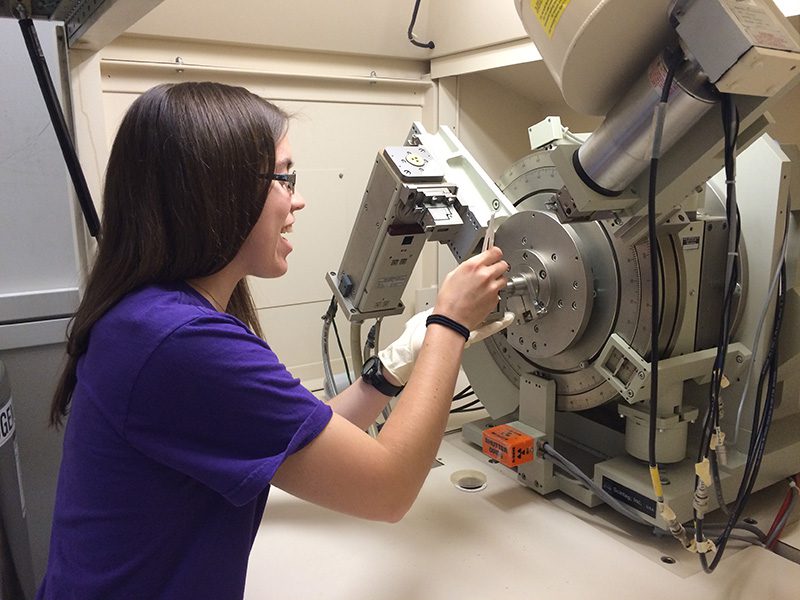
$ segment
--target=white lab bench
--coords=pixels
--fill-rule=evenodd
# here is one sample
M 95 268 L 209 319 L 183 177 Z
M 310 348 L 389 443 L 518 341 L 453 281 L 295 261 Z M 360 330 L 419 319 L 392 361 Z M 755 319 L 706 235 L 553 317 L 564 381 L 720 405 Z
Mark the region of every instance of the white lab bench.
M 444 464 L 432 469 L 413 508 L 399 524 L 386 524 L 363 521 L 314 506 L 273 488 L 250 558 L 245 599 L 406 600 L 467 600 L 483 598 L 625 599 L 694 597 L 706 600 L 800 600 L 800 565 L 758 547 L 731 542 L 719 567 L 710 576 L 701 571 L 697 557 L 686 552 L 672 538 L 656 539 L 643 527 L 631 524 L 605 507 L 587 509 L 558 492 L 545 498 L 524 487 L 461 440 L 458 432 L 445 435 L 438 458 Z M 758 517 L 758 526 L 767 530 L 785 492 L 785 487 L 757 495 L 748 514 Z M 450 474 L 461 469 L 478 469 L 487 475 L 487 486 L 482 491 L 467 493 L 451 484 Z M 783 539 L 800 548 L 800 524 L 793 522 Z M 674 557 L 676 564 L 664 564 L 661 557 Z

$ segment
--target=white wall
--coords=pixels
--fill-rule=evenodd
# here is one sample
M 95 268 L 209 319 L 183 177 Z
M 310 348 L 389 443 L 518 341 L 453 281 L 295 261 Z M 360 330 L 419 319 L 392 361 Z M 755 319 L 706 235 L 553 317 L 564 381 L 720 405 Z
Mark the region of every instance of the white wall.
M 213 80 L 245 87 L 281 106 L 294 116 L 289 133 L 298 175 L 298 185 L 308 205 L 298 216 L 291 239 L 295 249 L 289 258 L 290 272 L 280 279 L 250 281 L 267 340 L 293 373 L 313 387 L 321 376 L 320 321 L 332 294 L 323 279 L 325 271 L 337 270 L 377 152 L 387 145 L 402 144 L 413 121 L 435 119 L 435 86 L 425 78 L 427 64 L 413 61 L 344 56 L 230 46 L 125 36 L 92 57 L 83 57 L 78 84 L 88 88 L 97 81 L 103 116 L 98 117 L 96 100 L 92 122 L 102 118 L 106 148 L 95 148 L 95 155 L 103 162 L 124 112 L 138 95 L 156 83 L 195 80 Z M 414 291 L 435 279 L 435 265 L 430 275 L 423 274 L 432 258 L 421 260 L 406 293 L 405 303 L 413 311 Z M 395 316 L 384 324 L 382 340 L 389 341 L 400 334 L 405 319 Z M 349 325 L 343 318 L 338 323 L 349 358 Z M 334 344 L 331 356 L 340 356 Z M 180 55 L 182 64 L 174 63 Z

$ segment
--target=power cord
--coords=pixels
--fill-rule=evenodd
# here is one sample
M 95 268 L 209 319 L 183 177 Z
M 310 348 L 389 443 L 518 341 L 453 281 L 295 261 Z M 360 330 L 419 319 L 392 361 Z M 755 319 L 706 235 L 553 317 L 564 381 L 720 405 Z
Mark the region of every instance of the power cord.
M 339 390 L 337 388 L 331 366 L 329 343 L 329 331 L 332 324 L 334 331 L 337 343 L 344 365 L 346 375 L 349 383 L 352 384 L 352 380 L 349 367 L 339 334 L 337 325 L 335 320 L 335 316 L 338 308 L 335 296 L 333 296 L 327 310 L 322 317 L 323 323 L 321 341 L 323 364 L 323 370 L 334 394 L 338 394 Z
M 410 24 L 408 28 L 408 38 L 410 42 L 414 45 L 418 47 L 430 49 L 434 49 L 435 45 L 433 41 L 430 41 L 426 43 L 423 43 L 416 40 L 413 31 L 416 21 L 420 5 L 421 0 L 416 0 L 415 3 L 411 20 Z

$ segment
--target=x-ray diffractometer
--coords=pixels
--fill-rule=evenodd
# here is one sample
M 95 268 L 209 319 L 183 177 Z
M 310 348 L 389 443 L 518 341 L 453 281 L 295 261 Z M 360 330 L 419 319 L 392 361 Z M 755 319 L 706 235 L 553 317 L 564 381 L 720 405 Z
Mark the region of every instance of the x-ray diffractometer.
M 508 284 L 497 311 L 513 311 L 516 319 L 507 329 L 466 350 L 462 367 L 491 417 L 464 426 L 464 437 L 516 472 L 521 483 L 544 495 L 559 490 L 592 507 L 605 502 L 630 518 L 670 532 L 711 571 L 715 567 L 751 493 L 800 471 L 800 351 L 795 334 L 800 323 L 798 276 L 798 193 L 790 195 L 792 163 L 779 145 L 766 135 L 770 105 L 800 79 L 800 37 L 770 0 L 540 0 L 517 0 L 517 12 L 570 106 L 583 113 L 606 116 L 593 134 L 574 134 L 555 116 L 529 128 L 533 153 L 513 164 L 496 184 L 490 179 L 448 128 L 431 134 L 415 123 L 404 144 L 379 153 L 341 266 L 326 276 L 340 306 L 354 324 L 403 312 L 401 295 L 426 240 L 445 243 L 459 262 L 479 251 L 486 237 L 492 235 L 509 263 Z M 722 530 L 703 530 L 704 514 L 727 503 L 728 523 Z M 361 348 L 359 332 L 351 346 Z

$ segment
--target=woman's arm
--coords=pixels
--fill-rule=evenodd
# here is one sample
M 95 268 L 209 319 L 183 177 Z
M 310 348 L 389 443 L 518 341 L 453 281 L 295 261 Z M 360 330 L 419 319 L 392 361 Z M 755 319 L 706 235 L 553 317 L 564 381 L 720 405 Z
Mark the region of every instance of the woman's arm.
M 366 430 L 376 419 L 391 398 L 381 393 L 374 387 L 364 381 L 359 377 L 355 382 L 328 402 L 335 413 L 354 424 L 362 430 Z
M 432 327 L 426 339 L 414 372 L 403 394 L 377 438 L 373 438 L 335 412 L 327 427 L 305 448 L 286 459 L 273 478 L 273 483 L 287 492 L 325 507 L 364 518 L 393 522 L 398 520 L 407 512 L 417 495 L 435 457 L 447 419 L 458 370 L 464 340 L 456 333 L 441 327 Z
M 438 449 L 448 416 L 465 341 L 461 335 L 441 324 L 428 327 L 420 354 L 405 390 L 377 438 L 371 438 L 360 428 L 364 423 L 353 424 L 336 412 L 323 431 L 308 445 L 285 460 L 272 479 L 273 484 L 299 497 L 334 510 L 364 518 L 395 522 L 407 512 L 420 490 Z M 470 329 L 475 328 L 496 305 L 498 293 L 505 285 L 504 271 L 508 268 L 499 249 L 494 248 L 463 263 L 444 280 L 434 312 L 446 315 Z M 341 408 L 345 414 L 361 413 L 350 406 L 361 394 L 360 386 L 372 387 L 360 380 L 351 394 L 344 397 Z M 377 397 L 366 391 L 367 400 L 376 406 L 387 398 L 376 391 Z

